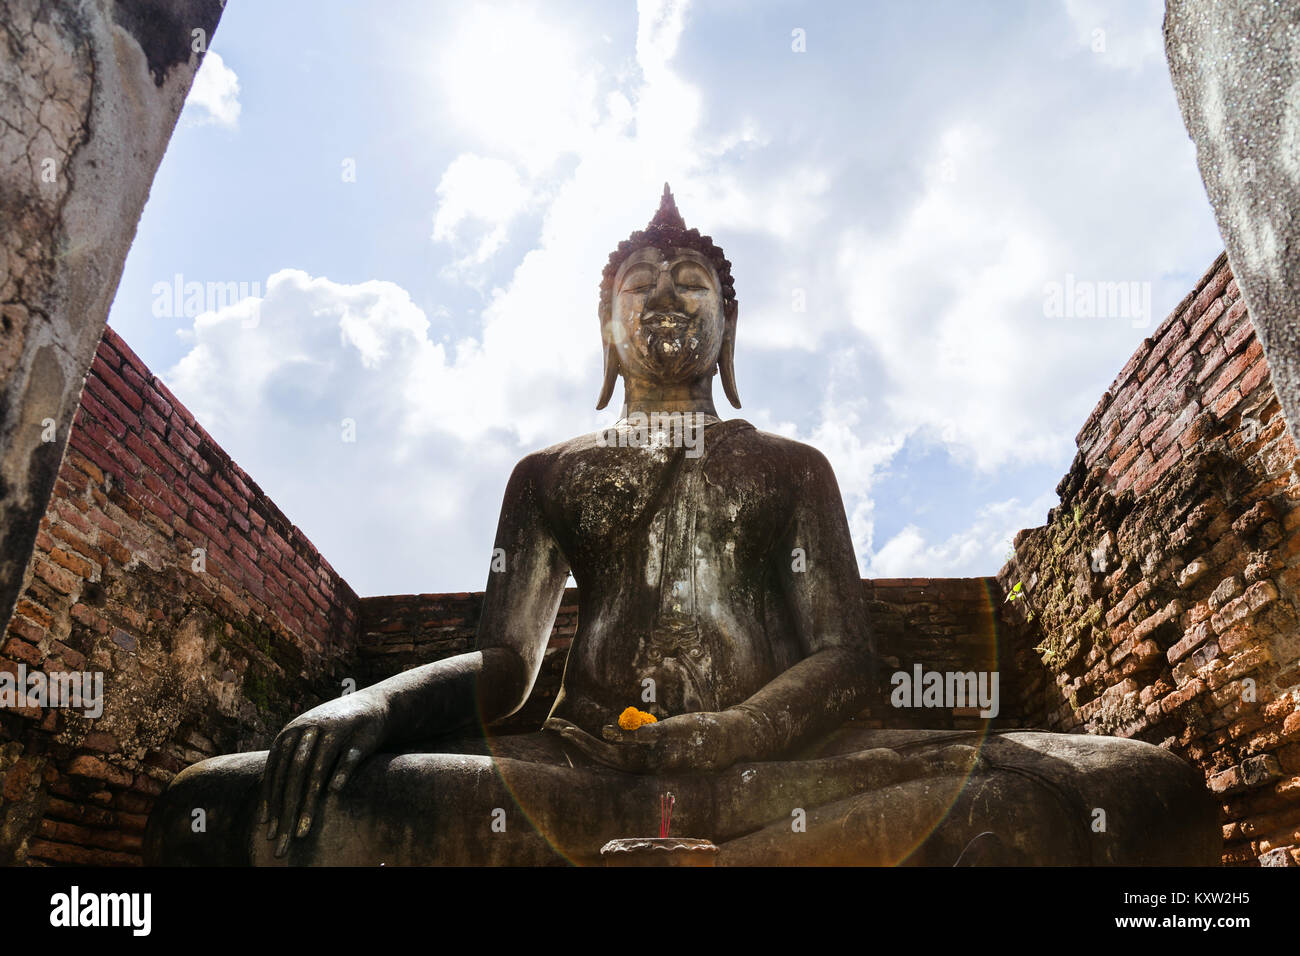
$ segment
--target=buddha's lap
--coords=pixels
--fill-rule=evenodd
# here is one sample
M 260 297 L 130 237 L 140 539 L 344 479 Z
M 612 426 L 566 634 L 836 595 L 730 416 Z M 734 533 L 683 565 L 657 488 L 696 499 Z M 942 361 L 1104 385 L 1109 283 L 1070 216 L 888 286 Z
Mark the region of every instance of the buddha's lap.
M 292 862 L 499 862 L 592 861 L 600 845 L 613 837 L 655 835 L 662 794 L 674 794 L 673 834 L 707 837 L 724 846 L 723 859 L 738 863 L 828 861 L 951 863 L 969 841 L 990 830 L 1038 853 L 1030 862 L 1212 863 L 1218 850 L 1198 834 L 1216 832 L 1214 807 L 1197 772 L 1157 746 L 1113 738 L 1019 732 L 988 736 L 937 731 L 866 731 L 843 728 L 801 759 L 746 764 L 711 773 L 632 775 L 580 761 L 550 733 L 440 740 L 436 749 L 377 755 L 363 763 L 342 793 L 326 797 L 312 834 L 289 854 Z M 257 838 L 255 804 L 266 754 L 262 752 L 214 758 L 183 771 L 163 797 L 149 854 L 154 862 L 267 862 L 268 842 Z M 195 806 L 207 810 L 208 834 L 191 834 L 190 819 Z M 918 774 L 916 756 L 941 756 L 937 765 Z M 981 759 L 954 770 L 953 749 Z M 208 849 L 221 841 L 253 850 Z M 1182 856 L 1159 856 L 1183 845 Z
M 630 774 L 594 764 L 545 731 L 489 738 L 474 736 L 436 741 L 436 749 L 410 748 L 400 753 L 375 755 L 359 767 L 343 793 L 328 798 L 355 807 L 374 802 L 376 792 L 387 802 L 374 805 L 375 813 L 422 807 L 489 801 L 512 803 L 532 819 L 574 816 L 593 803 L 618 805 L 618 816 L 633 819 L 666 791 L 675 794 L 680 819 L 700 819 L 699 807 L 710 807 L 708 830 L 728 831 L 761 824 L 775 799 L 798 798 L 805 810 L 867 791 L 882 791 L 919 776 L 946 780 L 954 795 L 972 779 L 1011 775 L 1035 782 L 1074 812 L 1138 808 L 1203 791 L 1203 782 L 1192 768 L 1158 747 L 1124 739 L 1017 731 L 984 736 L 977 732 L 852 730 L 845 727 L 799 759 L 759 762 L 707 773 Z M 255 799 L 267 754 L 260 752 L 214 758 L 192 766 L 176 778 L 168 793 L 182 801 L 248 805 Z M 922 773 L 910 757 L 942 758 Z

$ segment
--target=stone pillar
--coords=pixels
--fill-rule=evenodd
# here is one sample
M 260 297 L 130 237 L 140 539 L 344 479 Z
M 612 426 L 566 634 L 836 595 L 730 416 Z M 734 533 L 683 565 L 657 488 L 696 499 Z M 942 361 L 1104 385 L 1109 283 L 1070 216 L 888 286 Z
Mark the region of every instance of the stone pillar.
M 1225 242 L 1230 264 L 1259 336 L 1292 438 L 1300 441 L 1300 258 L 1300 3 L 1295 0 L 1168 0 L 1164 24 L 1166 54 L 1183 119 L 1197 150 L 1198 165 Z
M 0 235 L 0 633 L 9 620 L 66 445 L 69 429 L 152 181 L 194 77 L 223 9 L 222 0 L 0 0 L 0 222 L 5 223 Z

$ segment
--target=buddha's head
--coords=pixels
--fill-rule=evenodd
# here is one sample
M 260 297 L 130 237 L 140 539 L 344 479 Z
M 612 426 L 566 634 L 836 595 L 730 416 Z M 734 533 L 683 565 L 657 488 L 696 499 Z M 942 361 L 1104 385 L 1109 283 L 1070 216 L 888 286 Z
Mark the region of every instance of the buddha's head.
M 660 207 L 645 230 L 633 233 L 610 257 L 603 274 L 599 309 L 605 357 L 605 375 L 597 409 L 607 406 L 618 375 L 660 387 L 710 382 L 715 371 L 720 372 L 726 397 L 739 409 L 733 362 L 737 306 L 728 260 L 708 236 L 701 236 L 696 229 L 687 230 L 666 183 Z

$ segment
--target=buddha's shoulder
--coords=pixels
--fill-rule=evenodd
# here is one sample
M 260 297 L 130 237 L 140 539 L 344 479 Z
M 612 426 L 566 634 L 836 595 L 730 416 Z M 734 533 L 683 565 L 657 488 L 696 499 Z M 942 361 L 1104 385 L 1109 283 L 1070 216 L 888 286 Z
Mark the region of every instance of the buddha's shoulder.
M 570 466 L 583 459 L 590 458 L 600 446 L 598 439 L 602 433 L 594 432 L 586 435 L 582 435 L 530 452 L 517 462 L 514 468 L 512 481 L 544 482 L 559 469 Z
M 571 461 L 578 458 L 590 457 L 608 446 L 608 442 L 602 442 L 606 432 L 596 431 L 571 438 L 531 452 L 520 461 L 519 466 L 531 468 L 544 467 L 560 462 Z
M 754 448 L 781 460 L 796 463 L 805 463 L 810 461 L 825 460 L 823 454 L 816 447 L 780 434 L 761 430 L 752 426 L 748 429 L 737 433 L 736 438 L 742 441 L 748 449 Z
M 827 478 L 834 479 L 833 469 L 823 452 L 814 446 L 776 433 L 752 428 L 736 435 L 734 440 L 727 442 L 746 458 L 757 457 L 777 469 L 777 473 L 784 473 L 787 480 L 797 482 L 816 481 L 824 484 Z

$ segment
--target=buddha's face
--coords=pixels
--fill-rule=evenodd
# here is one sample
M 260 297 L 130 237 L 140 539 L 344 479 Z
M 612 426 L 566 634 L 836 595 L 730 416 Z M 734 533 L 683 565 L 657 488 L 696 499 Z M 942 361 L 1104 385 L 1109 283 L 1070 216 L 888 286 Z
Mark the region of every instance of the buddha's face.
M 661 250 L 647 247 L 632 254 L 620 267 L 614 278 L 610 331 L 624 375 L 664 385 L 684 383 L 711 374 L 719 359 L 725 325 L 721 286 L 715 269 L 704 256 L 690 249 Z

